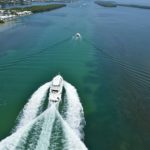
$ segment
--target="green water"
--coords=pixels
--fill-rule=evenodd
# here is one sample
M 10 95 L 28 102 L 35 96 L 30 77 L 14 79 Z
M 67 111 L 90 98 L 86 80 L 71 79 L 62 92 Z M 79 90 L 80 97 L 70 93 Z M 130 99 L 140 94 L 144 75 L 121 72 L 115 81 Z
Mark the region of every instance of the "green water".
M 0 33 L 0 124 L 0 140 L 9 135 L 11 130 L 14 126 L 16 117 L 34 91 L 41 85 L 46 82 L 51 80 L 53 76 L 59 73 L 63 76 L 65 80 L 75 85 L 81 98 L 84 109 L 86 122 L 85 133 L 85 143 L 89 150 L 148 150 L 150 146 L 150 96 L 149 92 L 150 72 L 150 50 L 150 29 L 149 10 L 141 10 L 137 9 L 120 7 L 116 8 L 105 8 L 98 6 L 91 1 L 80 1 L 68 5 L 67 7 L 50 12 L 36 14 L 20 18 L 10 23 L 1 26 Z M 80 42 L 72 40 L 72 36 L 77 32 L 81 33 L 83 38 Z

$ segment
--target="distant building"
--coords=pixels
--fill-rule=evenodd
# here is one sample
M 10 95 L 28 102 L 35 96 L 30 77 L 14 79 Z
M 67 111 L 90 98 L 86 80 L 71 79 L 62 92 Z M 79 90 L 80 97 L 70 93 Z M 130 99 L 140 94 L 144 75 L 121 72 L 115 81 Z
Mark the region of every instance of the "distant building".
M 28 4 L 32 2 L 32 0 L 0 0 L 0 4 L 2 5 L 9 4 Z

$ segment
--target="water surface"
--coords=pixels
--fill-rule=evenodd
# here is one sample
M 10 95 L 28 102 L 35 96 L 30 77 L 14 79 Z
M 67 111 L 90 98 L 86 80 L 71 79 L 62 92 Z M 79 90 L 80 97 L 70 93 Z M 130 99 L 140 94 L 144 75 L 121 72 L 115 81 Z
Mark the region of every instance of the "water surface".
M 13 22 L 1 27 L 0 32 L 0 117 L 1 121 L 0 126 L 0 140 L 8 136 L 15 123 L 15 120 L 19 112 L 30 96 L 39 86 L 48 81 L 55 75 L 59 73 L 68 81 L 76 87 L 81 98 L 84 109 L 86 122 L 85 133 L 85 144 L 91 150 L 147 150 L 150 146 L 150 105 L 149 101 L 150 63 L 149 59 L 150 53 L 150 29 L 149 10 L 145 10 L 119 7 L 115 8 L 106 8 L 98 6 L 91 1 L 82 1 L 70 4 L 65 8 L 59 9 L 54 11 L 37 14 L 20 18 Z M 83 38 L 80 42 L 72 40 L 72 35 L 79 31 Z

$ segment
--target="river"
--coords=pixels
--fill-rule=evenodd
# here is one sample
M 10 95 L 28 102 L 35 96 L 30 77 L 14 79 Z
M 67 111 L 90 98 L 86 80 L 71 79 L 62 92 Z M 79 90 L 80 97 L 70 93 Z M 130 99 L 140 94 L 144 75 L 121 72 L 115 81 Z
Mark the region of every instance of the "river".
M 148 150 L 150 146 L 150 96 L 149 92 L 150 86 L 150 50 L 150 29 L 149 10 L 123 7 L 111 8 L 100 7 L 90 0 L 81 0 L 67 5 L 67 7 L 49 12 L 40 13 L 20 18 L 0 26 L 0 121 L 0 139 L 7 137 L 15 124 L 16 117 L 34 91 L 40 86 L 46 82 L 50 81 L 56 74 L 60 73 L 64 79 L 75 86 L 79 95 L 84 109 L 86 124 L 84 131 L 85 135 L 84 143 L 89 150 Z M 72 36 L 78 32 L 82 35 L 82 40 L 73 40 Z

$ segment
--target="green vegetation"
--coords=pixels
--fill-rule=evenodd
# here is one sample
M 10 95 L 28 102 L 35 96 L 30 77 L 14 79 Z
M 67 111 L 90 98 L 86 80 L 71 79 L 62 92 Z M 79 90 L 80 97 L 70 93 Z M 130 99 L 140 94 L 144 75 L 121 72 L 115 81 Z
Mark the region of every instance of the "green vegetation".
M 116 4 L 119 6 L 130 7 L 137 8 L 146 9 L 150 9 L 150 6 L 139 5 L 131 4 Z
M 128 7 L 137 8 L 146 9 L 150 9 L 150 6 L 139 5 L 135 4 L 122 4 L 112 1 L 95 1 L 95 3 L 101 6 L 106 7 L 115 7 L 119 6 Z
M 95 3 L 101 6 L 106 7 L 117 7 L 117 3 L 113 1 L 95 1 Z
M 67 5 L 63 4 L 49 4 L 49 5 L 35 6 L 20 8 L 12 8 L 8 10 L 22 11 L 31 11 L 32 13 L 36 13 L 41 12 L 53 10 L 59 8 L 65 7 Z
M 0 5 L 7 4 L 12 4 L 17 3 L 19 2 L 15 0 L 14 2 L 10 0 L 0 0 Z
M 0 24 L 6 23 L 2 20 L 0 20 Z

